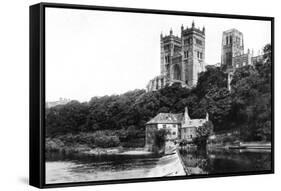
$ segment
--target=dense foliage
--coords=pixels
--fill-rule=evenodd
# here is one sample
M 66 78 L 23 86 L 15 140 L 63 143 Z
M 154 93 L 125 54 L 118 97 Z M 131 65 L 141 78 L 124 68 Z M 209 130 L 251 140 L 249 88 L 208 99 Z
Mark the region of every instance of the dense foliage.
M 255 66 L 248 66 L 240 69 L 236 71 L 233 79 L 231 84 L 232 86 L 231 98 L 233 103 L 232 104 L 232 121 L 239 127 L 242 134 L 244 140 L 271 140 L 271 118 L 272 112 L 271 81 L 272 70 L 271 61 L 271 46 L 267 45 L 264 49 L 264 53 L 263 59 L 258 62 Z
M 104 139 L 109 139 L 115 136 L 116 141 L 129 146 L 139 146 L 144 144 L 145 123 L 160 112 L 183 113 L 185 106 L 188 106 L 191 118 L 205 118 L 207 111 L 214 126 L 214 132 L 240 130 L 242 140 L 270 140 L 271 136 L 271 59 L 270 54 L 271 48 L 268 44 L 264 49 L 264 57 L 254 66 L 246 66 L 236 70 L 231 84 L 232 90 L 227 90 L 227 76 L 220 67 L 208 66 L 205 72 L 200 74 L 197 86 L 192 89 L 182 88 L 178 83 L 155 92 L 146 92 L 143 90 L 138 90 L 130 91 L 124 94 L 99 97 L 93 97 L 89 102 L 81 103 L 77 101 L 73 101 L 67 104 L 46 109 L 46 133 L 48 137 L 58 136 L 68 134 L 93 133 L 103 131 L 109 131 L 114 132 L 114 135 L 103 135 Z
M 193 141 L 196 145 L 200 147 L 205 146 L 206 146 L 206 143 L 208 138 L 213 132 L 213 125 L 211 121 L 207 121 L 209 122 L 204 123 L 203 126 L 198 127 L 196 130 L 196 136 L 193 140 Z

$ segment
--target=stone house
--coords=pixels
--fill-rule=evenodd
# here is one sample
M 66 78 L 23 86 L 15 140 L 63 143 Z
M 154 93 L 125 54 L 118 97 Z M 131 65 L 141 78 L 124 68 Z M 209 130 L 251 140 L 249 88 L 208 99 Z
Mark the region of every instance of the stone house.
M 186 106 L 184 116 L 181 124 L 180 133 L 180 139 L 184 139 L 188 141 L 192 141 L 192 139 L 196 137 L 196 134 L 197 128 L 203 126 L 209 119 L 208 113 L 206 114 L 206 118 L 196 119 L 191 119 L 189 116 L 187 107 Z
M 206 118 L 200 119 L 191 119 L 189 116 L 187 106 L 184 113 L 172 114 L 174 113 L 160 113 L 146 123 L 146 147 L 150 150 L 151 150 L 154 143 L 154 134 L 155 130 L 165 129 L 169 132 L 166 136 L 166 140 L 175 140 L 184 139 L 189 141 L 193 141 L 191 140 L 196 137 L 196 129 L 201 126 L 210 119 L 208 119 L 208 115 L 207 113 Z

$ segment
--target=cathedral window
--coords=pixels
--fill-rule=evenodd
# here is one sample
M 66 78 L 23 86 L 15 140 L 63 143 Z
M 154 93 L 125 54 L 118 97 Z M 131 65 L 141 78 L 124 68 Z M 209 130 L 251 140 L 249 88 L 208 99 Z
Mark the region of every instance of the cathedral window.
M 165 62 L 168 63 L 170 62 L 170 57 L 169 56 L 165 56 Z
M 189 52 L 188 51 L 184 51 L 184 58 L 188 58 L 188 54 Z
M 198 39 L 196 39 L 196 44 L 202 45 L 202 41 Z
M 164 47 L 164 51 L 165 49 L 166 51 L 170 49 L 170 45 L 165 45 Z
M 230 44 L 232 44 L 232 36 L 230 36 Z
M 197 54 L 198 59 L 202 59 L 203 57 L 203 53 L 198 51 Z
M 241 45 L 240 44 L 240 38 L 238 37 L 236 37 L 236 40 L 237 44 Z
M 156 89 L 157 91 L 159 87 L 158 82 L 157 80 L 156 82 Z
M 192 44 L 192 38 L 191 37 L 184 40 L 184 45 L 188 45 Z

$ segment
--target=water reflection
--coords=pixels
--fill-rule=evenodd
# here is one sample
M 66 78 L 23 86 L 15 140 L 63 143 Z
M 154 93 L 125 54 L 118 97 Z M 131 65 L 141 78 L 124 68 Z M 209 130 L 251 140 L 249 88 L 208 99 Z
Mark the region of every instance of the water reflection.
M 91 181 L 125 179 L 144 178 L 161 176 L 175 167 L 173 163 L 177 157 L 171 156 L 160 157 L 153 155 L 89 155 L 73 153 L 68 154 L 64 153 L 55 152 L 46 154 L 46 184 L 56 183 L 75 182 Z M 219 174 L 241 172 L 249 172 L 269 170 L 271 169 L 271 154 L 270 150 L 225 150 L 221 149 L 215 150 L 188 150 L 180 150 L 180 155 L 185 168 L 186 175 L 197 174 Z
M 219 149 L 217 150 L 198 150 L 200 151 L 192 150 L 181 150 L 180 152 L 186 171 L 189 175 L 192 174 L 219 174 L 228 173 L 247 172 L 260 171 L 271 170 L 271 154 L 270 150 L 229 150 Z
M 46 183 L 53 183 L 76 182 L 105 180 L 123 179 L 140 178 L 146 177 L 150 173 L 150 169 L 155 167 L 160 157 L 153 155 L 91 155 L 81 154 L 75 153 L 69 154 L 58 152 L 52 152 L 46 154 Z

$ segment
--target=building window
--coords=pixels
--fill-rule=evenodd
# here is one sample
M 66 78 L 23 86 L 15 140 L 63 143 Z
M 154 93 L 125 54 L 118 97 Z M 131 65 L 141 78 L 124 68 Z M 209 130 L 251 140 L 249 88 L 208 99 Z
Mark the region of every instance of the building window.
M 188 51 L 184 51 L 184 58 L 188 58 L 188 54 L 189 52 Z
M 168 63 L 170 62 L 170 57 L 169 56 L 165 56 L 165 62 Z
M 171 133 L 174 135 L 176 135 L 176 132 Z
M 166 128 L 166 124 L 163 124 L 163 128 Z
M 173 127 L 176 127 L 176 124 L 173 124 Z
M 170 45 L 165 45 L 164 48 L 164 50 L 168 51 L 170 49 Z
M 202 45 L 202 41 L 198 39 L 196 39 L 196 44 Z
M 203 57 L 203 53 L 198 51 L 197 54 L 198 59 L 202 59 Z
M 192 38 L 190 37 L 191 38 L 184 39 L 184 45 L 188 45 L 192 44 Z

